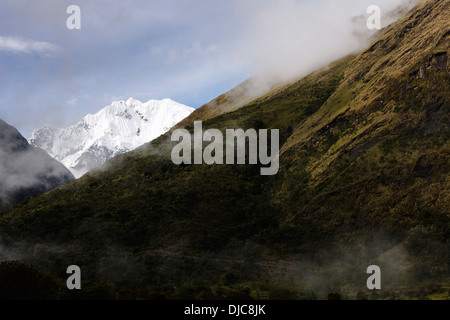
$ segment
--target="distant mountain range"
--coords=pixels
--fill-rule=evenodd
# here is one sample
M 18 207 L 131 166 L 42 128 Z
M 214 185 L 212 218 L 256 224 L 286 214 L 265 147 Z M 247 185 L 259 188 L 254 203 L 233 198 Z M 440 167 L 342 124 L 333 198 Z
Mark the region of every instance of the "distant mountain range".
M 27 197 L 43 193 L 72 180 L 74 180 L 74 176 L 61 164 L 52 158 L 41 149 L 31 147 L 25 138 L 16 129 L 0 119 L 0 210 L 9 208 L 27 198 Z
M 109 159 L 132 150 L 154 139 L 168 131 L 174 125 L 192 113 L 194 109 L 169 99 L 159 100 L 151 100 L 144 103 L 138 100 L 131 98 L 126 101 L 116 101 L 93 115 L 89 114 L 76 124 L 67 128 L 57 128 L 48 126 L 34 131 L 29 141 L 32 146 L 41 148 L 54 158 L 63 164 L 78 178 L 90 170 L 99 166 Z

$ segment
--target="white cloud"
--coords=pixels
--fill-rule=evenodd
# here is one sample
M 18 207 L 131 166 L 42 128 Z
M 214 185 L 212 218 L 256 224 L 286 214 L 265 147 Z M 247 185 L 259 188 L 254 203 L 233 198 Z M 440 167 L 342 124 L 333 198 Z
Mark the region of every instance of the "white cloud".
M 67 102 L 66 100 L 67 105 L 72 106 L 76 105 L 76 104 L 78 101 L 78 99 L 74 97 L 70 98 Z
M 17 37 L 8 37 L 0 36 L 0 51 L 4 51 L 16 53 L 29 54 L 38 54 L 44 56 L 52 56 L 61 52 L 62 49 L 58 46 L 49 42 L 39 41 Z
M 265 74 L 283 79 L 299 78 L 348 54 L 359 52 L 369 45 L 375 32 L 367 29 L 366 22 L 366 9 L 374 0 L 349 0 L 343 1 L 327 0 L 305 1 L 289 0 L 281 1 L 259 0 L 257 7 L 254 0 L 244 0 L 239 3 L 240 11 L 247 13 L 247 24 L 242 33 L 243 39 L 239 54 L 250 68 L 250 74 Z M 383 26 L 394 21 L 399 17 L 392 12 L 399 12 L 398 7 L 410 7 L 418 0 L 377 0 L 376 3 L 382 8 L 382 18 Z
M 164 54 L 167 58 L 167 63 L 186 63 L 191 61 L 195 61 L 199 59 L 206 59 L 214 57 L 218 52 L 218 47 L 212 44 L 205 46 L 197 42 L 188 47 L 180 48 L 172 48 L 165 54 L 161 47 L 152 49 L 152 53 L 155 55 L 160 55 Z

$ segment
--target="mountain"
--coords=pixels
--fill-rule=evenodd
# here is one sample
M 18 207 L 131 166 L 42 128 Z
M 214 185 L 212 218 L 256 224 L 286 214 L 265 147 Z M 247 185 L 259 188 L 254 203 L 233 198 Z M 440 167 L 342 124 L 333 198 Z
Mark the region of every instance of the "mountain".
M 56 128 L 49 126 L 34 131 L 29 141 L 32 146 L 42 148 L 54 158 L 62 163 L 78 178 L 92 169 L 101 165 L 106 161 L 116 156 L 130 151 L 156 138 L 167 131 L 178 122 L 188 116 L 194 109 L 176 102 L 169 99 L 160 100 L 153 100 L 143 103 L 138 100 L 131 98 L 126 101 L 117 101 L 104 108 L 94 115 L 89 114 L 78 123 L 65 129 Z
M 170 132 L 135 150 L 112 159 L 101 169 L 90 172 L 78 180 L 20 205 L 13 211 L 0 217 L 0 229 L 4 248 L 20 254 L 25 262 L 52 275 L 61 286 L 60 297 L 155 299 L 307 299 L 334 297 L 353 299 L 448 299 L 450 255 L 450 165 L 450 1 L 423 0 L 401 19 L 384 29 L 367 49 L 357 55 L 345 57 L 291 84 L 281 84 L 256 98 L 247 93 L 219 97 L 176 126 L 193 132 L 193 120 L 204 120 L 202 129 L 263 128 L 280 130 L 280 170 L 276 176 L 260 176 L 260 165 L 178 165 L 172 164 Z M 68 293 L 61 272 L 75 261 L 84 271 L 84 292 Z M 368 291 L 366 270 L 371 264 L 381 267 L 382 290 Z
M 186 126 L 186 124 L 192 124 L 194 121 L 199 120 L 204 121 L 218 116 L 227 113 L 237 110 L 246 104 L 261 96 L 276 90 L 280 90 L 281 88 L 286 87 L 286 84 L 277 82 L 276 80 L 270 81 L 266 79 L 263 80 L 258 78 L 250 78 L 227 92 L 214 99 L 208 103 L 197 109 L 190 115 L 178 123 L 174 128 L 182 128 Z
M 25 199 L 31 196 L 44 193 L 74 179 L 73 175 L 61 164 L 52 158 L 40 149 L 31 147 L 26 140 L 15 128 L 0 120 L 0 210 L 8 209 Z

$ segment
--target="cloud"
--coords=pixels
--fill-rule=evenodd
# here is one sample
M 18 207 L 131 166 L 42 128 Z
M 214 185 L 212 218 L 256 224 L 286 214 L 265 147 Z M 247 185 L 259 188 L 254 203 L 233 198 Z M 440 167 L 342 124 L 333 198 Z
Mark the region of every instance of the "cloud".
M 38 148 L 32 148 L 25 139 L 15 128 L 0 120 L 0 210 L 11 205 L 18 203 L 29 196 L 45 192 L 55 187 L 73 179 L 73 177 L 67 169 L 61 164 L 52 158 L 44 151 Z
M 249 67 L 249 73 L 274 76 L 286 80 L 294 77 L 303 76 L 325 65 L 346 55 L 358 52 L 368 46 L 377 31 L 367 30 L 366 21 L 369 16 L 366 12 L 369 5 L 374 3 L 370 0 L 348 0 L 344 1 L 326 0 L 308 1 L 288 0 L 282 1 L 260 0 L 255 7 L 255 0 L 244 0 L 239 3 L 239 11 L 244 12 L 247 20 L 243 33 L 243 41 L 239 54 Z M 399 16 L 397 13 L 393 18 L 393 12 L 400 13 L 399 7 L 411 6 L 417 0 L 378 0 L 377 4 L 382 8 L 382 22 L 383 26 L 396 20 Z
M 169 63 L 185 63 L 192 60 L 203 58 L 207 58 L 213 56 L 218 50 L 217 46 L 213 45 L 204 46 L 199 43 L 195 43 L 190 46 L 180 49 L 172 49 L 168 51 L 167 58 Z M 161 53 L 161 47 L 152 50 L 155 54 L 160 55 Z
M 74 97 L 71 98 L 67 101 L 66 102 L 67 105 L 72 106 L 76 105 L 78 101 L 78 99 Z
M 48 42 L 41 41 L 37 41 L 29 39 L 17 37 L 8 37 L 0 36 L 0 51 L 4 51 L 9 52 L 27 54 L 37 54 L 43 56 L 52 56 L 60 53 L 63 50 L 58 46 Z

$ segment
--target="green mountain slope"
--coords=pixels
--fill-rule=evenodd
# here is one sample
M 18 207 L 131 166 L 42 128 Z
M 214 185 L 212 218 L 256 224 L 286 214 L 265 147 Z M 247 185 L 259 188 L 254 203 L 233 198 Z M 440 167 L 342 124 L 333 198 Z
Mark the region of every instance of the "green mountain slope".
M 194 166 L 175 166 L 170 159 L 172 144 L 168 134 L 137 150 L 112 160 L 101 169 L 44 195 L 30 199 L 0 218 L 1 239 L 0 254 L 6 259 L 20 259 L 51 275 L 61 286 L 59 297 L 110 298 L 266 298 L 276 299 L 326 298 L 329 293 L 337 292 L 348 298 L 446 298 L 448 288 L 449 240 L 449 137 L 450 73 L 449 65 L 450 5 L 449 1 L 423 1 L 403 19 L 388 27 L 371 47 L 357 56 L 347 57 L 292 84 L 280 86 L 256 99 L 238 89 L 233 101 L 225 95 L 200 109 L 179 125 L 192 130 L 192 121 L 202 118 L 204 128 L 264 128 L 280 130 L 280 172 L 275 176 L 260 176 L 260 165 Z M 71 293 L 64 290 L 65 267 L 74 264 L 81 266 L 85 283 L 82 292 Z M 380 292 L 369 292 L 366 287 L 366 267 L 376 263 L 382 268 L 384 289 Z

